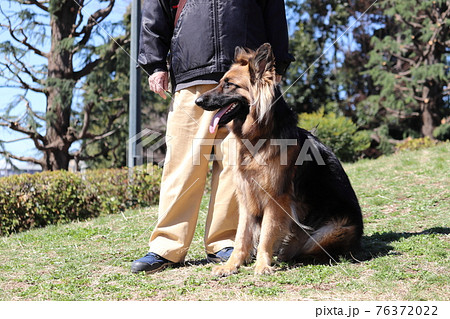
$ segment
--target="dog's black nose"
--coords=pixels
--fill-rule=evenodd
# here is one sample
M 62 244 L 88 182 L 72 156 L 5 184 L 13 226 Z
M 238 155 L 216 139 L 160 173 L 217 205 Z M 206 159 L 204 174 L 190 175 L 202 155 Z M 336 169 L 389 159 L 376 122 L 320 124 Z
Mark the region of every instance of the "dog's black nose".
M 199 96 L 201 97 L 198 97 L 195 101 L 196 104 L 200 106 L 201 106 L 204 101 L 204 100 L 203 96 Z

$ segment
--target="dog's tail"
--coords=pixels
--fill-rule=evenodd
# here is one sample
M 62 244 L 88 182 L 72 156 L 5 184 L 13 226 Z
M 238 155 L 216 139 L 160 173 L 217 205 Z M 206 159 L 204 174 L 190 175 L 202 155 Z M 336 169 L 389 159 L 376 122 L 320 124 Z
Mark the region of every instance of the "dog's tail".
M 347 218 L 335 220 L 330 221 L 312 233 L 301 249 L 300 255 L 318 260 L 329 259 L 333 258 L 339 255 L 345 255 L 355 249 L 359 248 L 360 240 L 362 233 L 362 226 L 349 222 Z
M 319 262 L 324 262 L 328 260 L 333 259 L 340 255 L 346 255 L 359 248 L 360 240 L 362 233 L 362 226 L 357 223 L 352 223 L 346 218 L 331 220 L 316 230 L 311 232 L 307 232 L 303 229 L 298 229 L 286 237 L 277 256 L 279 261 L 286 261 L 294 259 L 299 259 L 307 261 L 312 260 Z

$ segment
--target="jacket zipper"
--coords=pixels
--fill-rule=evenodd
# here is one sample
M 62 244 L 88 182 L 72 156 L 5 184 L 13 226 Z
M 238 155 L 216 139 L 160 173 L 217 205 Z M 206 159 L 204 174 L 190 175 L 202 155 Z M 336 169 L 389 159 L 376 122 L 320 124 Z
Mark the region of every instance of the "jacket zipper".
M 218 7 L 218 0 L 213 0 L 213 12 L 214 26 L 215 56 L 215 67 L 218 72 L 219 70 L 219 63 L 220 51 L 219 30 L 219 23 L 218 18 L 219 20 Z

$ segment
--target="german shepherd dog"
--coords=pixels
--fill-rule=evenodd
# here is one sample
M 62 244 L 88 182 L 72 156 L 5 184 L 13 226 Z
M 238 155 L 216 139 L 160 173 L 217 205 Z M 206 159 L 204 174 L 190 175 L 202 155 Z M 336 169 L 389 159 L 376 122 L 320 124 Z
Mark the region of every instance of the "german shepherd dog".
M 361 210 L 357 198 L 348 178 L 336 156 L 311 133 L 297 126 L 297 117 L 284 100 L 275 80 L 274 56 L 270 44 L 264 44 L 255 51 L 236 47 L 234 63 L 215 88 L 203 94 L 196 100 L 196 104 L 208 111 L 217 111 L 209 129 L 213 132 L 219 124 L 226 124 L 236 139 L 238 159 L 235 168 L 239 206 L 239 218 L 233 253 L 225 264 L 213 267 L 213 274 L 220 276 L 235 274 L 256 250 L 255 274 L 268 274 L 273 272 L 272 259 L 275 254 L 278 261 L 285 261 L 302 259 L 324 262 L 340 255 L 344 255 L 358 248 L 363 229 Z M 257 154 L 251 151 L 250 145 L 259 145 Z

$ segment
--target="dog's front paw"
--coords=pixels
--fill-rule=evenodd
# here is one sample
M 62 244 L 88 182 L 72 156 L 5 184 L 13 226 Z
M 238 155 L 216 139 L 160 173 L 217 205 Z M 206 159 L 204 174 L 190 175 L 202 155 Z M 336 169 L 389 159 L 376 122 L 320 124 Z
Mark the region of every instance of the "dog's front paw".
M 214 266 L 212 270 L 213 275 L 223 277 L 238 273 L 238 268 L 225 264 L 226 265 L 222 265 Z
M 274 273 L 274 267 L 272 267 L 269 265 L 263 264 L 265 265 L 256 265 L 255 267 L 254 274 L 257 275 L 268 275 Z

